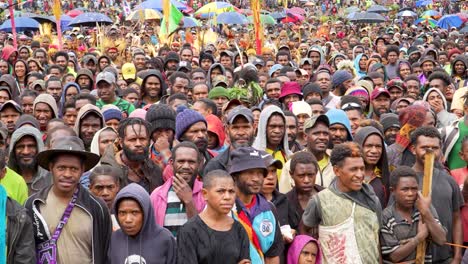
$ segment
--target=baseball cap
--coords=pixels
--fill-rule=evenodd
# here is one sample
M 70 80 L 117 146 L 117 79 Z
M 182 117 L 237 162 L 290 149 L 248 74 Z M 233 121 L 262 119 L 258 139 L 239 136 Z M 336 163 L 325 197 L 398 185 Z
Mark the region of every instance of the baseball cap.
M 230 111 L 227 117 L 227 122 L 228 124 L 232 124 L 237 117 L 242 116 L 246 118 L 250 123 L 253 123 L 254 118 L 251 110 L 245 107 L 245 106 L 240 105 L 238 106 L 237 106 Z
M 391 96 L 389 92 L 384 88 L 376 88 L 378 89 L 374 89 L 371 94 L 371 100 L 373 100 L 380 96 L 381 95 L 385 95 L 390 98 Z
M 304 126 L 303 125 L 304 132 L 309 129 L 314 127 L 317 122 L 323 122 L 328 126 L 330 126 L 329 118 L 325 115 L 313 115 L 312 117 L 305 121 Z
M 309 58 L 304 58 L 300 60 L 300 64 L 298 65 L 302 66 L 307 63 L 308 64 L 312 65 L 313 63 L 311 59 Z
M 222 87 L 226 88 L 230 85 L 228 85 L 229 81 L 226 76 L 222 75 L 218 75 L 214 77 L 212 81 L 213 87 Z
M 264 176 L 266 176 L 267 172 L 266 166 L 264 161 L 259 151 L 251 147 L 240 147 L 231 152 L 231 163 L 230 174 L 232 174 L 241 172 L 252 169 L 264 169 Z
M 271 166 L 273 166 L 277 169 L 282 169 L 283 167 L 283 166 L 282 162 L 276 159 L 270 154 L 264 151 L 260 151 L 260 154 L 262 158 L 265 163 L 265 165 L 267 168 Z
M 111 73 L 106 71 L 105 71 L 98 73 L 96 80 L 96 84 L 99 84 L 99 82 L 103 81 L 109 84 L 114 84 L 116 82 L 114 74 Z
M 261 59 L 260 58 L 256 58 L 252 63 L 253 64 L 256 66 L 256 65 L 265 66 L 265 62 Z
M 126 63 L 122 66 L 121 73 L 122 71 L 122 76 L 124 80 L 131 79 L 136 79 L 136 68 L 134 64 L 132 63 Z
M 177 71 L 181 71 L 185 69 L 186 71 L 191 72 L 192 70 L 191 64 L 185 61 L 180 61 L 178 65 Z
M 6 107 L 11 106 L 19 113 L 22 114 L 22 110 L 20 105 L 14 101 L 13 100 L 9 100 L 4 103 L 4 104 L 0 106 L 0 112 L 2 112 Z
M 404 82 L 399 79 L 394 79 L 390 80 L 387 84 L 387 90 L 394 87 L 398 88 L 403 91 L 405 90 L 405 87 Z

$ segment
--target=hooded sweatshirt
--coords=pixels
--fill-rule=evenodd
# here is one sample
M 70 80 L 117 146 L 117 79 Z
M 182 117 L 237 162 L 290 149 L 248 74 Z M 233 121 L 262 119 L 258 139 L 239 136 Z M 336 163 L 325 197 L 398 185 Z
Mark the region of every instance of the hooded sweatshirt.
M 359 54 L 354 60 L 354 67 L 356 71 L 357 75 L 359 78 L 363 77 L 367 75 L 367 72 L 365 70 L 361 70 L 359 63 L 363 56 L 369 57 L 367 55 L 363 54 Z
M 81 137 L 80 133 L 82 120 L 89 114 L 92 113 L 96 114 L 101 120 L 101 128 L 105 126 L 105 121 L 103 116 L 101 112 L 98 107 L 91 104 L 85 104 L 80 110 L 77 115 L 77 120 L 75 123 L 74 130 L 79 137 L 81 138 Z
M 19 174 L 21 173 L 17 159 L 16 160 L 15 147 L 19 140 L 26 136 L 30 136 L 34 138 L 36 142 L 37 146 L 37 153 L 38 153 L 44 150 L 44 144 L 42 140 L 41 132 L 37 129 L 33 127 L 29 126 L 24 126 L 19 128 L 12 134 L 10 144 L 9 152 L 8 167 L 13 170 Z M 32 182 L 28 183 L 28 190 L 29 196 L 48 186 L 52 184 L 51 174 L 47 171 L 38 165 L 36 165 L 36 173 L 33 178 Z
M 448 112 L 448 107 L 447 102 L 444 95 L 443 94 L 439 89 L 435 88 L 431 88 L 424 94 L 423 99 L 423 101 L 428 101 L 428 97 L 430 93 L 434 91 L 438 93 L 441 97 L 443 102 L 443 108 L 437 115 L 438 122 L 437 127 L 439 128 L 443 127 L 448 126 L 454 121 L 457 120 L 457 116 L 455 114 Z
M 351 125 L 349 120 L 346 114 L 343 110 L 337 109 L 330 109 L 325 115 L 329 118 L 330 126 L 334 124 L 342 124 L 346 129 L 348 133 L 347 141 L 353 141 L 353 139 L 351 131 Z
M 17 48 L 16 50 L 13 46 L 7 45 L 3 47 L 2 52 L 1 58 L 6 61 L 8 61 L 9 57 L 15 52 L 17 52 Z
M 140 231 L 136 236 L 128 236 L 123 229 L 118 230 L 112 233 L 108 256 L 110 263 L 143 263 L 147 264 L 166 263 L 176 263 L 176 241 L 170 232 L 166 229 L 156 224 L 154 216 L 153 208 L 150 201 L 150 196 L 144 188 L 135 183 L 132 183 L 122 189 L 117 195 L 113 207 L 115 212 L 118 212 L 118 207 L 121 201 L 125 199 L 130 199 L 136 201 L 140 206 L 143 213 L 143 222 Z M 125 226 L 117 219 L 121 227 Z
M 62 91 L 62 94 L 60 100 L 60 116 L 62 116 L 61 114 L 63 110 L 64 106 L 66 102 L 66 96 L 67 90 L 71 87 L 75 87 L 77 90 L 79 95 L 81 91 L 81 90 L 80 86 L 75 82 L 68 82 L 64 87 Z
M 10 89 L 11 99 L 12 100 L 16 101 L 17 103 L 21 103 L 19 97 L 21 93 L 20 89 L 17 84 L 16 79 L 10 74 L 5 74 L 0 77 L 0 83 L 3 82 L 5 82 Z
M 141 103 L 139 108 L 142 108 L 148 104 L 142 100 L 145 96 L 146 94 L 146 83 L 149 77 L 154 76 L 158 78 L 160 82 L 160 91 L 159 95 L 160 101 L 162 97 L 166 95 L 167 88 L 166 83 L 160 71 L 156 70 L 147 70 L 145 75 L 142 80 L 141 91 L 141 99 L 142 99 Z
M 52 111 L 52 115 L 51 119 L 56 118 L 58 118 L 58 111 L 57 104 L 53 96 L 49 94 L 41 94 L 35 98 L 33 105 L 33 114 L 35 117 L 35 113 L 36 105 L 39 103 L 43 103 L 48 105 Z M 46 128 L 47 124 L 45 124 L 45 126 L 40 124 L 41 133 L 42 132 L 44 132 Z
M 468 86 L 468 57 L 463 55 L 459 55 L 452 61 L 451 66 L 451 70 L 449 73 L 452 77 L 456 83 L 456 89 L 462 88 L 463 87 Z M 455 63 L 459 61 L 461 61 L 465 66 L 465 74 L 464 74 L 461 76 L 455 75 Z
M 287 255 L 287 264 L 298 264 L 299 257 L 304 247 L 310 242 L 312 242 L 316 244 L 318 250 L 317 251 L 316 259 L 315 264 L 322 264 L 322 254 L 320 244 L 317 240 L 310 236 L 306 235 L 297 235 L 290 246 Z
M 212 85 L 211 74 L 212 70 L 215 68 L 219 68 L 221 69 L 221 73 L 224 77 L 226 72 L 226 71 L 224 66 L 219 63 L 215 63 L 211 65 L 208 71 L 206 79 L 207 79 L 206 81 L 208 85 Z
M 89 90 L 93 90 L 94 88 L 94 78 L 93 73 L 89 70 L 85 68 L 82 68 L 77 72 L 76 79 L 78 81 L 80 76 L 82 75 L 86 76 L 91 80 L 90 83 L 90 87 L 87 87 Z M 84 87 L 80 87 L 82 89 L 86 87 Z
M 218 153 L 219 153 L 225 150 L 227 148 L 224 146 L 225 138 L 225 133 L 223 124 L 220 119 L 216 116 L 212 114 L 205 116 L 208 126 L 208 132 L 210 132 L 216 135 L 218 139 L 218 144 L 215 149 L 211 149 L 214 151 Z

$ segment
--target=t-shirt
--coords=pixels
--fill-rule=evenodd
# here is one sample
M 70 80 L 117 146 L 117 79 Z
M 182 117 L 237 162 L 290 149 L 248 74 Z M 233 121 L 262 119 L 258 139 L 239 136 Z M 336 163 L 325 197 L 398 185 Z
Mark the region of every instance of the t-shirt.
M 57 242 L 57 256 L 58 264 L 77 264 L 92 263 L 92 245 L 93 223 L 90 215 L 76 204 L 72 211 L 71 215 L 61 233 Z M 46 204 L 41 204 L 40 208 L 41 214 L 44 218 L 49 230 L 51 236 L 52 236 L 68 204 L 62 203 L 51 189 L 47 195 Z
M 318 166 L 319 164 L 320 171 L 323 171 L 325 167 L 329 164 L 329 159 L 328 155 L 324 155 L 324 157 L 322 159 L 318 161 Z
M 468 126 L 465 125 L 465 122 L 459 122 L 458 125 L 459 132 L 459 136 L 448 157 L 448 166 L 450 170 L 458 169 L 459 168 L 466 167 L 467 165 L 465 161 L 463 161 L 459 155 L 460 150 L 461 150 L 463 138 L 468 135 Z
M 21 176 L 14 171 L 8 168 L 6 168 L 6 173 L 3 179 L 0 180 L 0 185 L 2 185 L 5 189 L 7 193 L 7 196 L 21 204 L 22 206 L 28 197 L 28 187 L 25 181 L 22 176 Z
M 135 109 L 135 106 L 129 102 L 123 99 L 119 98 L 118 98 L 111 104 L 117 106 L 121 111 L 122 112 L 124 117 L 128 117 Z M 101 100 L 98 100 L 95 105 L 101 109 L 102 109 L 103 106 L 107 104 Z
M 235 221 L 229 231 L 219 231 L 212 229 L 197 215 L 186 223 L 180 230 L 177 237 L 178 245 L 178 251 L 177 262 L 185 264 L 190 263 L 209 264 L 213 263 L 232 264 L 238 263 L 244 259 L 250 259 L 249 250 L 249 239 L 247 233 L 239 222 Z
M 180 227 L 186 223 L 188 218 L 186 213 L 186 209 L 184 205 L 179 198 L 175 192 L 172 185 L 168 192 L 167 201 L 167 207 L 164 219 L 164 227 L 170 231 L 175 237 L 179 231 Z
M 267 147 L 266 152 L 272 155 L 274 159 L 279 160 L 283 165 L 284 166 L 286 164 L 287 160 L 286 156 L 284 152 L 279 150 L 278 151 L 274 151 L 270 149 L 269 150 Z M 277 172 L 278 182 L 280 179 L 282 171 L 281 169 L 277 169 Z

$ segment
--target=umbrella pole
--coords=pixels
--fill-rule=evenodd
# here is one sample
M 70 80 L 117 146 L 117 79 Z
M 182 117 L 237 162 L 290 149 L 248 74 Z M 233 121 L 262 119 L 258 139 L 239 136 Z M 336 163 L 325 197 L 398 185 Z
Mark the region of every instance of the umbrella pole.
M 13 0 L 8 0 L 9 6 L 10 18 L 12 30 L 13 38 L 13 45 L 16 50 L 18 45 L 17 42 L 17 35 L 16 31 L 14 15 Z

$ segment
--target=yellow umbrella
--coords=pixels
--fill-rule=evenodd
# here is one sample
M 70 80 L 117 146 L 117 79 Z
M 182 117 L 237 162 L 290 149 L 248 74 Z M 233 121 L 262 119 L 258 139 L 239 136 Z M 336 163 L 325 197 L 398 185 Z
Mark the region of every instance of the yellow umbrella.
M 154 9 L 142 9 L 140 10 L 136 10 L 132 11 L 126 19 L 128 21 L 148 20 L 157 19 L 162 19 L 163 17 L 162 13 Z
M 203 6 L 194 13 L 195 17 L 205 19 L 212 17 L 218 14 L 225 13 L 223 12 L 235 11 L 235 9 L 233 5 L 229 3 L 225 2 L 212 2 Z

